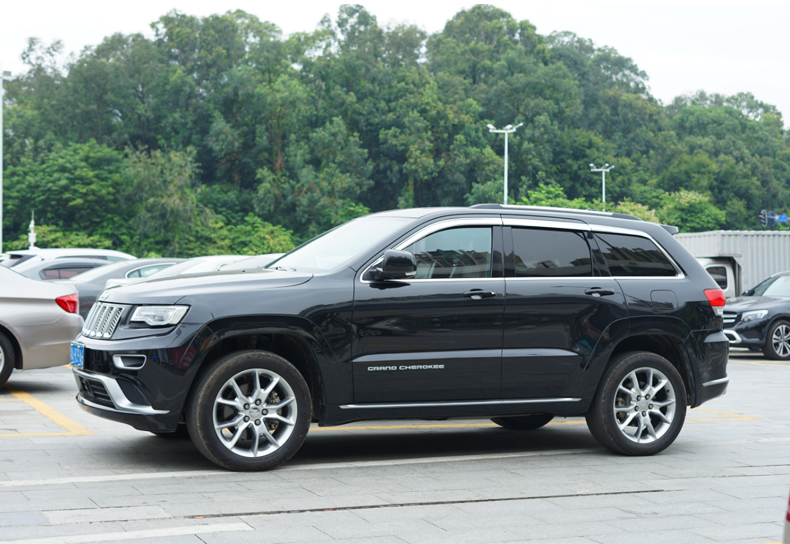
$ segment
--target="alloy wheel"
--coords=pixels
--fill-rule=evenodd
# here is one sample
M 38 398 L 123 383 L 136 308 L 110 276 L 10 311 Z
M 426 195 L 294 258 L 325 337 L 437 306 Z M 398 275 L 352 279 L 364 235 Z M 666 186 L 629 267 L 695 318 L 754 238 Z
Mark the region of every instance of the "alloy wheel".
M 240 456 L 255 458 L 266 456 L 276 451 L 287 442 L 294 429 L 297 419 L 297 404 L 294 392 L 286 380 L 273 371 L 257 368 L 243 371 L 235 375 L 220 388 L 213 405 L 213 422 L 215 431 L 221 442 L 228 450 Z
M 774 352 L 781 358 L 788 357 L 790 354 L 790 326 L 785 324 L 781 324 L 775 328 L 773 332 L 771 341 Z
M 613 409 L 616 422 L 623 436 L 636 443 L 645 444 L 657 441 L 669 430 L 676 414 L 676 398 L 675 391 L 669 379 L 661 372 L 653 368 L 646 367 L 634 370 L 627 374 L 619 384 L 614 399 Z

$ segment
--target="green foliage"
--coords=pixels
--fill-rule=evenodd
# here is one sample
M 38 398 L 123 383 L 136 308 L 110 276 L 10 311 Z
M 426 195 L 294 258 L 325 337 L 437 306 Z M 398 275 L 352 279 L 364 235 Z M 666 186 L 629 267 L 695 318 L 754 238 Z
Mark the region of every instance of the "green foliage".
M 674 193 L 667 193 L 662 200 L 662 207 L 657 211 L 661 223 L 677 226 L 681 232 L 700 232 L 718 229 L 725 221 L 725 212 L 716 208 L 705 195 L 691 191 L 681 190 Z
M 608 211 L 631 215 L 652 223 L 660 223 L 659 217 L 657 212 L 645 205 L 630 201 L 627 199 L 618 203 L 614 208 Z
M 460 205 L 502 201 L 504 138 L 485 127 L 524 123 L 508 140 L 510 203 L 601 209 L 601 177 L 589 171 L 589 163 L 617 165 L 606 177 L 606 200 L 620 203 L 616 209 L 654 221 L 675 223 L 685 230 L 758 228 L 759 209 L 790 210 L 790 139 L 779 110 L 748 93 L 726 96 L 701 92 L 676 99 L 665 107 L 649 94 L 648 75 L 620 52 L 569 32 L 541 36 L 533 25 L 489 4 L 460 10 L 441 31 L 429 36 L 415 25 L 383 26 L 361 5 L 342 5 L 334 19 L 326 16 L 314 31 L 285 37 L 276 25 L 239 10 L 201 18 L 171 10 L 152 24 L 154 36 L 114 34 L 70 59 L 63 56 L 62 44 L 31 40 L 22 57 L 29 70 L 7 83 L 4 116 L 5 229 L 8 237 L 25 236 L 31 210 L 40 222 L 61 232 L 97 237 L 133 254 L 192 255 L 221 252 L 258 252 L 299 242 L 363 213 L 408 206 Z
M 75 232 L 61 231 L 56 227 L 49 225 L 35 225 L 36 241 L 35 246 L 39 248 L 89 248 L 108 249 L 112 248 L 112 242 L 106 238 L 99 235 L 87 235 L 81 232 Z M 4 250 L 10 251 L 17 250 L 28 249 L 30 245 L 28 238 L 28 234 L 21 234 L 19 238 L 13 241 L 8 241 L 4 243 Z

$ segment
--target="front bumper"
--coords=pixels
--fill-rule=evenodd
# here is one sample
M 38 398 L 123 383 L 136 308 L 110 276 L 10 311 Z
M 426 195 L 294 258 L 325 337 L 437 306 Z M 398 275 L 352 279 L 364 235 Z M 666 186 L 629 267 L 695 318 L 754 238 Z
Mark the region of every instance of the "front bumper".
M 171 431 L 176 429 L 182 417 L 183 408 L 191 381 L 196 373 L 196 365 L 192 365 L 195 352 L 191 340 L 195 338 L 196 326 L 182 326 L 164 335 L 122 340 L 102 340 L 80 336 L 75 340 L 85 346 L 84 368 L 72 368 L 78 391 L 76 401 L 83 410 L 100 417 L 128 424 L 140 430 L 153 431 Z

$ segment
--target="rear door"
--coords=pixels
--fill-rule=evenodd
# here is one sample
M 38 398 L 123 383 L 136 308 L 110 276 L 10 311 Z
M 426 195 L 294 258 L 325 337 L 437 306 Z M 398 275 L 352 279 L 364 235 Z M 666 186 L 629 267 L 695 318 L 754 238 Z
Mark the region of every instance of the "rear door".
M 506 298 L 502 376 L 502 398 L 507 399 L 525 399 L 570 400 L 583 369 L 598 342 L 606 340 L 607 327 L 615 320 L 627 317 L 624 295 L 618 283 L 613 278 L 603 275 L 593 257 L 595 242 L 588 226 L 584 222 L 504 219 Z

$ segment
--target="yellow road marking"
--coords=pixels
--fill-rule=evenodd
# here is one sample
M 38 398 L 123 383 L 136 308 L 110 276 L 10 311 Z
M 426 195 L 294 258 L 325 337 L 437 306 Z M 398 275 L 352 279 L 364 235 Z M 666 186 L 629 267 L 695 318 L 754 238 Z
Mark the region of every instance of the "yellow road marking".
M 496 423 L 459 423 L 457 424 L 419 424 L 397 425 L 357 426 L 342 426 L 314 427 L 310 429 L 310 432 L 319 431 L 351 430 L 379 430 L 402 429 L 457 428 L 498 427 Z M 702 421 L 729 421 L 758 420 L 759 418 L 699 408 L 695 408 L 694 411 L 703 411 L 727 417 L 707 418 L 688 418 L 684 421 L 704 422 Z M 585 421 L 572 420 L 574 421 L 553 421 L 547 425 L 585 425 Z
M 786 363 L 782 363 L 777 361 L 769 363 L 764 362 L 752 361 L 745 361 L 730 359 L 729 361 L 731 362 L 750 365 L 765 366 L 779 367 L 790 368 L 790 362 Z
M 93 435 L 94 433 L 49 406 L 26 392 L 14 389 L 7 389 L 7 391 L 17 399 L 25 403 L 38 412 L 53 422 L 67 431 L 66 433 L 41 433 L 19 434 L 4 434 L 0 436 L 4 437 L 45 436 L 74 435 L 82 436 L 89 435 Z

